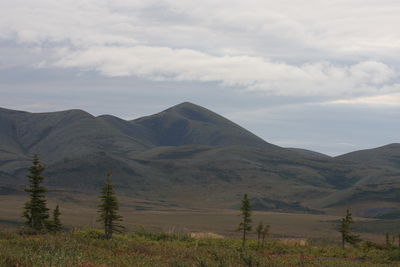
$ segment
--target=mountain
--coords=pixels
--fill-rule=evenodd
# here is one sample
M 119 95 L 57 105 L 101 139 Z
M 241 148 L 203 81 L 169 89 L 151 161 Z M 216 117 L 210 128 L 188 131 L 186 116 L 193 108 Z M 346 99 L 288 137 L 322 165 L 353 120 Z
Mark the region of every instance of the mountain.
M 91 194 L 96 193 L 107 170 L 113 171 L 112 179 L 118 189 L 124 196 L 164 201 L 182 206 L 235 208 L 244 192 L 250 194 L 257 210 L 315 213 L 328 211 L 352 202 L 365 203 L 380 200 L 385 205 L 391 205 L 397 201 L 397 191 L 388 194 L 387 190 L 397 187 L 400 183 L 399 175 L 400 169 L 395 160 L 400 148 L 396 147 L 373 151 L 368 155 L 354 153 L 334 158 L 315 152 L 301 149 L 283 148 L 269 143 L 225 118 L 200 106 L 185 102 L 153 115 L 129 121 L 108 115 L 94 116 L 82 110 L 73 110 L 45 113 L 37 113 L 0 109 L 0 194 L 17 194 L 26 182 L 25 174 L 31 163 L 32 154 L 38 153 L 46 166 L 46 184 L 53 190 Z M 390 187 L 381 181 L 392 181 Z M 371 181 L 376 181 L 373 193 Z M 377 156 L 380 160 L 368 160 Z
M 155 146 L 171 146 L 194 145 L 226 146 L 239 145 L 245 146 L 264 147 L 274 147 L 250 132 L 223 117 L 207 109 L 191 103 L 185 102 L 157 114 L 135 120 L 132 123 L 139 125 L 146 129 L 147 137 Z
M 115 154 L 125 153 L 128 151 L 141 151 L 152 147 L 152 144 L 143 139 L 138 139 L 133 135 L 129 135 L 121 129 L 123 127 L 115 127 L 102 117 L 95 117 L 86 112 L 79 110 L 70 110 L 58 112 L 44 113 L 32 113 L 2 109 L 0 111 L 1 140 L 0 153 L 1 171 L 3 175 L 8 174 L 11 176 L 23 176 L 26 171 L 26 167 L 30 165 L 31 157 L 34 153 L 40 154 L 43 161 L 50 166 L 59 164 L 61 162 L 78 161 L 83 158 L 94 158 L 104 156 L 106 150 L 111 154 Z M 126 122 L 127 128 L 132 127 L 131 124 Z
M 357 162 L 358 163 L 368 165 L 375 165 L 387 167 L 392 168 L 400 168 L 400 143 L 389 144 L 384 146 L 372 149 L 368 149 L 349 153 L 339 156 L 337 158 L 349 161 Z
M 357 151 L 336 157 L 335 159 L 357 164 L 358 168 L 354 170 L 354 175 L 360 178 L 354 185 L 339 192 L 334 193 L 319 201 L 320 205 L 325 207 L 342 206 L 348 203 L 362 206 L 363 211 L 362 214 L 366 216 L 400 218 L 400 207 L 397 206 L 400 201 L 400 144 L 395 143 L 372 149 Z

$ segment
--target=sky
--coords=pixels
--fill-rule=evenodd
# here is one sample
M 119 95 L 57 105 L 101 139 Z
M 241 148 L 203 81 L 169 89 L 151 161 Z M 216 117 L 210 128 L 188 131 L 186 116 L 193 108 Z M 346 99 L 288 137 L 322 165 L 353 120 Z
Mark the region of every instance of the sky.
M 126 119 L 132 119 L 155 113 L 182 102 L 187 101 L 206 107 L 230 119 L 271 143 L 286 147 L 299 147 L 333 155 L 400 142 L 400 82 L 400 2 L 396 0 L 289 0 L 274 1 L 266 0 L 205 0 L 201 1 L 171 0 L 5 0 L 0 3 L 0 107 L 36 112 L 44 112 L 78 108 L 95 115 L 110 114 Z

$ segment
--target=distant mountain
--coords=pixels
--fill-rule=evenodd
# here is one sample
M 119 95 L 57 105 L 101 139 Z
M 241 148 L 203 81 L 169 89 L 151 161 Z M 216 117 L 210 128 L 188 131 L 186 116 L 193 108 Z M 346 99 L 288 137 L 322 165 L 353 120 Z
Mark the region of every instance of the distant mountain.
M 146 129 L 147 139 L 152 141 L 155 146 L 171 146 L 194 145 L 227 146 L 235 145 L 261 147 L 272 147 L 273 145 L 269 144 L 260 138 L 236 124 L 217 114 L 207 109 L 188 102 L 185 102 L 168 109 L 160 113 L 132 121 L 133 124 L 139 125 Z
M 358 163 L 370 165 L 376 165 L 390 167 L 400 168 L 400 143 L 389 144 L 384 146 L 372 149 L 368 149 L 349 153 L 336 157 L 339 159 L 356 162 Z
M 46 184 L 52 188 L 89 193 L 97 192 L 107 170 L 112 170 L 113 180 L 119 191 L 128 196 L 174 202 L 184 206 L 209 207 L 235 207 L 245 191 L 252 196 L 258 209 L 318 213 L 353 203 L 370 203 L 378 200 L 384 205 L 399 202 L 396 189 L 400 183 L 400 167 L 396 160 L 400 150 L 396 144 L 376 150 L 356 152 L 334 158 L 316 152 L 300 149 L 284 148 L 268 143 L 234 123 L 219 115 L 200 106 L 185 102 L 153 115 L 129 121 L 108 115 L 94 116 L 82 110 L 73 110 L 45 113 L 37 113 L 0 109 L 0 194 L 17 194 L 26 180 L 25 176 L 33 154 L 38 153 L 46 166 Z
M 0 137 L 0 147 L 1 171 L 15 176 L 20 176 L 26 171 L 26 167 L 30 165 L 31 158 L 34 153 L 39 153 L 43 161 L 50 165 L 77 159 L 98 157 L 104 154 L 106 150 L 109 154 L 137 151 L 143 151 L 153 146 L 145 140 L 136 138 L 134 135 L 129 135 L 120 128 L 114 126 L 102 117 L 95 117 L 81 110 L 71 110 L 58 112 L 44 113 L 32 113 L 0 109 L 0 125 L 2 130 Z M 126 122 L 126 127 L 131 127 L 130 123 Z
M 338 159 L 356 163 L 360 166 L 360 174 L 361 178 L 357 185 L 363 185 L 373 187 L 390 186 L 393 190 L 400 181 L 400 143 L 395 143 L 373 149 L 363 150 L 350 153 L 337 157 Z M 400 202 L 400 191 L 396 191 L 397 198 Z M 383 197 L 388 197 L 388 195 L 384 195 Z
M 396 207 L 400 201 L 400 144 L 390 144 L 379 148 L 357 151 L 336 157 L 335 159 L 352 163 L 357 164 L 357 168 L 353 172 L 355 176 L 359 177 L 358 182 L 346 189 L 332 194 L 321 200 L 322 206 L 330 206 L 345 205 L 348 203 L 361 204 L 365 206 L 365 215 L 372 215 L 376 214 L 383 216 L 383 211 L 394 212 L 390 204 L 388 208 L 379 209 L 383 202 L 396 203 Z M 398 218 L 400 218 L 400 206 L 396 210 Z

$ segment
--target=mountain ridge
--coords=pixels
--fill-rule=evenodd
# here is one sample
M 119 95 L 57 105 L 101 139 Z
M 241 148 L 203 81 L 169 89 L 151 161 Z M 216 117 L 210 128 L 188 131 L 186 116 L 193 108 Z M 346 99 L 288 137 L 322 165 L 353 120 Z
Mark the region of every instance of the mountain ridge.
M 374 156 L 356 156 L 367 152 L 355 152 L 337 157 L 330 157 L 317 152 L 302 149 L 284 148 L 268 143 L 235 123 L 205 108 L 188 102 L 184 102 L 155 114 L 132 120 L 124 120 L 111 115 L 94 116 L 82 110 L 76 109 L 54 112 L 35 113 L 0 109 L 0 185 L 23 185 L 26 181 L 25 176 L 33 153 L 39 153 L 47 168 L 47 184 L 52 187 L 91 192 L 100 186 L 105 172 L 111 169 L 116 187 L 126 195 L 157 199 L 165 199 L 186 205 L 206 205 L 202 199 L 205 195 L 214 206 L 219 199 L 221 207 L 232 207 L 245 191 L 258 200 L 258 208 L 273 209 L 277 206 L 300 212 L 315 212 L 328 210 L 332 207 L 382 199 L 378 194 L 388 192 L 388 183 L 393 188 L 400 188 L 400 167 L 393 161 L 400 152 L 400 148 L 396 144 L 370 151 Z M 400 198 L 394 192 L 383 198 L 389 205 L 398 202 Z M 376 158 L 369 162 L 366 158 Z

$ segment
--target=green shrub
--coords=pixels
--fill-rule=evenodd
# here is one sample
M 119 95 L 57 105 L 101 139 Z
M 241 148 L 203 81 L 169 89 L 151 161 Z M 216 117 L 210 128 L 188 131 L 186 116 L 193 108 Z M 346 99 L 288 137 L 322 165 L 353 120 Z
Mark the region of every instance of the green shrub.
M 159 232 L 149 231 L 142 227 L 141 227 L 134 231 L 133 235 L 136 236 L 143 237 L 149 240 L 156 241 L 192 241 L 195 239 L 191 238 L 190 234 L 178 232 L 167 233 L 163 232 Z
M 72 232 L 73 235 L 77 237 L 80 237 L 86 239 L 104 239 L 104 233 L 103 231 L 98 229 L 87 228 L 85 229 L 74 229 Z

